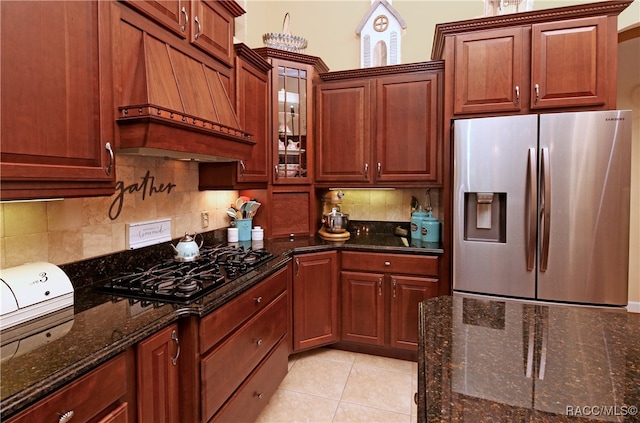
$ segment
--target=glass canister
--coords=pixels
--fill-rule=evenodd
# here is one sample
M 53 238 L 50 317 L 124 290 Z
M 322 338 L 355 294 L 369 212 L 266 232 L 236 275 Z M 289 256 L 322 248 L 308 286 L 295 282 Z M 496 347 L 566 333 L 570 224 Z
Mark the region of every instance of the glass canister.
M 411 214 L 411 219 L 410 223 L 411 233 L 411 239 L 421 239 L 421 229 L 423 220 L 427 217 L 427 213 L 424 212 L 421 205 L 419 205 L 417 210 Z
M 425 214 L 427 215 L 422 219 L 421 228 L 421 239 L 423 242 L 438 243 L 440 240 L 440 225 L 439 220 L 432 216 L 431 210 L 428 210 Z

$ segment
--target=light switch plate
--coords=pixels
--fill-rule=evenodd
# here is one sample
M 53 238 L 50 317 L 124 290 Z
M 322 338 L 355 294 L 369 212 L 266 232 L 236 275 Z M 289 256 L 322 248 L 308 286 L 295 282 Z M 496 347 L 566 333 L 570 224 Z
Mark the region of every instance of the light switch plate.
M 126 249 L 134 249 L 157 244 L 164 242 L 171 241 L 171 219 L 170 218 L 126 224 Z

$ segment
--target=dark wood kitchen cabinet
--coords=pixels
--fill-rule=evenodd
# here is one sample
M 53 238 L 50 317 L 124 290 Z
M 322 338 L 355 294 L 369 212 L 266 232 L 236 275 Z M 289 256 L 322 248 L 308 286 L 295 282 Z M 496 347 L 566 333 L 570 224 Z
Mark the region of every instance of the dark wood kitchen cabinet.
M 551 109 L 599 110 L 616 108 L 617 16 L 630 3 L 622 1 L 599 7 L 584 5 L 542 10 L 521 14 L 507 21 L 498 17 L 485 18 L 436 26 L 436 37 L 432 58 L 443 59 L 448 63 L 446 79 L 452 83 L 452 111 L 453 115 L 507 113 L 511 114 L 542 112 Z
M 246 12 L 234 1 L 206 0 L 176 0 L 168 1 L 146 0 L 122 0 L 127 4 L 178 36 L 225 63 L 229 66 L 233 66 L 233 52 L 234 18 L 240 16 Z
M 269 82 L 271 65 L 255 52 L 243 44 L 236 44 L 235 73 L 235 105 L 240 123 L 245 131 L 251 134 L 251 138 L 256 144 L 252 147 L 251 159 L 232 162 L 210 163 L 199 163 L 199 190 L 222 189 L 246 189 L 265 188 L 270 179 L 271 172 L 270 159 L 271 150 L 270 145 L 270 126 L 269 103 L 270 99 Z
M 285 267 L 212 313 L 202 318 L 198 328 L 200 363 L 199 370 L 200 380 L 197 394 L 201 399 L 201 421 L 254 421 L 275 391 L 287 372 L 288 350 L 287 328 L 290 314 L 288 291 L 290 267 Z
M 293 308 L 293 351 L 300 351 L 337 342 L 339 338 L 339 317 L 338 256 L 336 251 L 329 251 L 296 255 L 293 260 L 293 280 L 292 284 Z
M 408 255 L 342 251 L 341 256 L 342 261 L 341 282 L 341 331 L 340 338 L 342 342 L 372 345 L 389 349 L 417 351 L 418 333 L 418 303 L 424 300 L 438 295 L 438 257 L 432 256 Z
M 179 367 L 180 343 L 178 335 L 178 324 L 172 324 L 149 338 L 139 343 L 136 348 L 137 366 L 137 376 L 138 422 L 158 423 L 162 422 L 171 423 L 180 421 L 179 383 Z
M 338 183 L 356 186 L 370 185 L 381 186 L 437 186 L 441 181 L 440 157 L 441 151 L 441 94 L 443 62 L 430 62 L 369 69 L 335 72 L 321 74 L 322 82 L 316 87 L 316 118 L 317 124 L 316 183 L 325 186 Z
M 0 2 L 0 73 L 2 98 L 0 107 L 2 142 L 0 147 L 2 184 L 1 200 L 108 195 L 113 194 L 115 185 L 113 92 L 110 26 L 110 2 L 83 1 L 29 2 Z M 25 30 L 25 22 L 38 30 Z
M 128 392 L 134 388 L 129 385 L 129 375 L 133 370 L 134 362 L 133 355 L 126 352 L 115 357 L 88 373 L 9 419 L 5 423 L 24 423 L 41 422 L 72 421 L 106 423 L 123 423 L 136 420 L 132 414 L 134 406 L 130 406 L 128 402 Z M 65 415 L 67 420 L 62 420 Z

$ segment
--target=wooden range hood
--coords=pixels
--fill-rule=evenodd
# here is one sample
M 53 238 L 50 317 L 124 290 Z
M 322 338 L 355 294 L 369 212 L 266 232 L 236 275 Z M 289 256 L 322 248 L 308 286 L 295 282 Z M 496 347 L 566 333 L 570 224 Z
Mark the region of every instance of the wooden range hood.
M 121 77 L 121 97 L 117 120 L 120 135 L 118 153 L 155 156 L 178 159 L 190 159 L 202 161 L 228 161 L 249 159 L 255 142 L 250 139 L 250 135 L 242 130 L 236 114 L 218 72 L 214 69 L 146 33 L 133 30 L 127 34 L 128 41 L 121 51 L 121 68 L 118 73 Z

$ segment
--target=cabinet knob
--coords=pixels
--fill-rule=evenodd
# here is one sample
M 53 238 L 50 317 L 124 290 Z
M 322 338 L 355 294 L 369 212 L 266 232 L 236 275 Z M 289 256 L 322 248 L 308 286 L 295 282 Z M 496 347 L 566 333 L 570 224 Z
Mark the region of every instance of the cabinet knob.
M 58 423 L 64 423 L 68 422 L 73 418 L 74 414 L 75 413 L 71 410 L 60 415 Z
M 255 298 L 255 302 L 259 304 L 260 303 L 262 302 L 262 297 L 260 296 Z
M 262 345 L 263 342 L 262 339 L 258 339 L 256 342 L 256 343 L 258 346 Z
M 391 265 L 390 261 L 386 261 L 385 260 L 384 265 L 388 267 L 389 266 Z
M 255 395 L 258 399 L 262 399 L 263 397 L 263 393 L 256 393 L 256 395 Z

